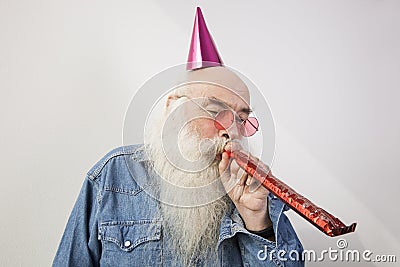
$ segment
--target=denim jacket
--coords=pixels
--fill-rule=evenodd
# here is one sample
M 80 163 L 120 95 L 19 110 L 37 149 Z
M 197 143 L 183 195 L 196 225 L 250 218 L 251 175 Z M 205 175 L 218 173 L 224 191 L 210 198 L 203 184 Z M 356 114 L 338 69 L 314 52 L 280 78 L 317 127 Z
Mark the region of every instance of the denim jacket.
M 136 181 L 138 177 L 150 180 L 145 163 L 147 159 L 139 144 L 113 149 L 91 168 L 87 175 L 77 200 L 67 223 L 66 228 L 53 262 L 53 266 L 172 266 L 172 259 L 175 253 L 168 248 L 168 237 L 163 234 L 162 221 L 160 214 L 160 203 L 145 192 L 145 185 L 139 186 Z M 276 243 L 265 239 L 246 230 L 236 209 L 224 216 L 221 222 L 218 245 L 216 249 L 217 259 L 194 262 L 195 266 L 304 266 L 304 261 L 295 259 L 287 255 L 292 251 L 291 255 L 302 254 L 303 248 L 290 222 L 284 213 L 289 208 L 272 194 L 268 194 L 269 212 L 273 225 Z M 128 161 L 132 168 L 127 166 Z

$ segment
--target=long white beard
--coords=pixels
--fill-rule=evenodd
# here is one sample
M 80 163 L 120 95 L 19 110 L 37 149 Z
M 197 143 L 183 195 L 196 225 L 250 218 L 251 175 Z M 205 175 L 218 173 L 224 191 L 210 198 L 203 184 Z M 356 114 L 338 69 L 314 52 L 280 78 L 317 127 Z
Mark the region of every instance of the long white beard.
M 226 140 L 222 138 L 216 138 L 210 142 L 204 142 L 194 133 L 194 129 L 185 126 L 178 138 L 178 143 L 180 151 L 167 151 L 169 155 L 167 160 L 161 139 L 162 127 L 163 123 L 156 123 L 146 138 L 146 149 L 154 168 L 159 176 L 175 186 L 165 186 L 161 185 L 160 192 L 160 199 L 168 199 L 170 203 L 175 203 L 181 201 L 186 203 L 186 200 L 191 200 L 195 203 L 204 199 L 204 193 L 196 193 L 202 191 L 197 189 L 210 183 L 214 182 L 215 186 L 215 191 L 224 190 L 219 179 L 218 162 L 215 158 L 216 153 L 221 153 Z M 164 229 L 170 238 L 173 253 L 176 257 L 184 266 L 188 266 L 193 257 L 201 258 L 208 257 L 215 251 L 219 235 L 219 230 L 222 217 L 231 207 L 231 202 L 228 196 L 224 193 L 220 198 L 209 203 L 198 206 L 182 207 L 161 203 L 161 213 L 163 217 L 163 223 Z M 201 162 L 200 157 L 205 162 L 212 162 L 207 168 L 194 172 L 188 172 L 176 167 L 178 161 L 183 160 L 182 155 L 190 160 Z M 182 190 L 176 190 L 176 186 L 185 187 L 190 187 L 195 190 L 186 191 Z M 202 151 L 198 151 L 200 146 Z M 174 156 L 174 153 L 180 155 Z M 199 146 L 201 142 L 203 145 Z

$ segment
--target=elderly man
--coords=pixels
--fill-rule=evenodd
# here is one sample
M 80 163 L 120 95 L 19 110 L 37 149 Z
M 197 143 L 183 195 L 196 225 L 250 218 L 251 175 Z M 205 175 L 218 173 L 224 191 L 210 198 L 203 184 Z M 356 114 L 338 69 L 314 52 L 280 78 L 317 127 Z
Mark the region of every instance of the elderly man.
M 240 149 L 244 139 L 258 131 L 258 121 L 250 116 L 250 94 L 245 84 L 238 76 L 223 65 L 217 57 L 206 63 L 190 65 L 193 61 L 189 61 L 186 82 L 173 90 L 168 96 L 163 114 L 146 133 L 144 144 L 120 147 L 110 152 L 89 171 L 77 201 L 72 212 L 52 266 L 303 266 L 304 262 L 292 255 L 300 255 L 303 247 L 284 212 L 288 208 L 242 170 L 229 157 L 226 151 Z M 198 9 L 195 27 L 205 27 L 201 13 Z

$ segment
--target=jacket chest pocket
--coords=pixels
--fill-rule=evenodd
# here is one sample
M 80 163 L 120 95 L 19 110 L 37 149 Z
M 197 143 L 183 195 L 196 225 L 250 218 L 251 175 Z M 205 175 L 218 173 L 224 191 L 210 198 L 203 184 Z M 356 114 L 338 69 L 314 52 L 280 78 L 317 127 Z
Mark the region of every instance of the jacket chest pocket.
M 114 221 L 101 223 L 99 229 L 99 239 L 101 240 L 103 248 L 101 262 L 103 266 L 160 266 L 161 264 L 162 249 L 161 238 L 161 220 L 138 220 L 136 221 Z

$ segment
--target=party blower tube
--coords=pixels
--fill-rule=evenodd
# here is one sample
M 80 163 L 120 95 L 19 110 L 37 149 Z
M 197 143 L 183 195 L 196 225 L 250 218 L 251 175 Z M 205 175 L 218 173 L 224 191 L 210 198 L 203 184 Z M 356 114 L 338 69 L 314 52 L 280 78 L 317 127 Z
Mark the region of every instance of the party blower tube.
M 261 165 L 267 166 L 264 164 L 260 164 L 250 157 L 243 151 L 226 151 L 230 158 L 235 159 L 238 165 L 246 171 L 250 175 L 256 179 L 269 191 L 285 203 L 292 209 L 328 236 L 333 237 L 356 231 L 356 223 L 347 226 L 337 218 L 332 215 L 323 209 L 317 206 L 271 174 L 270 170 Z

